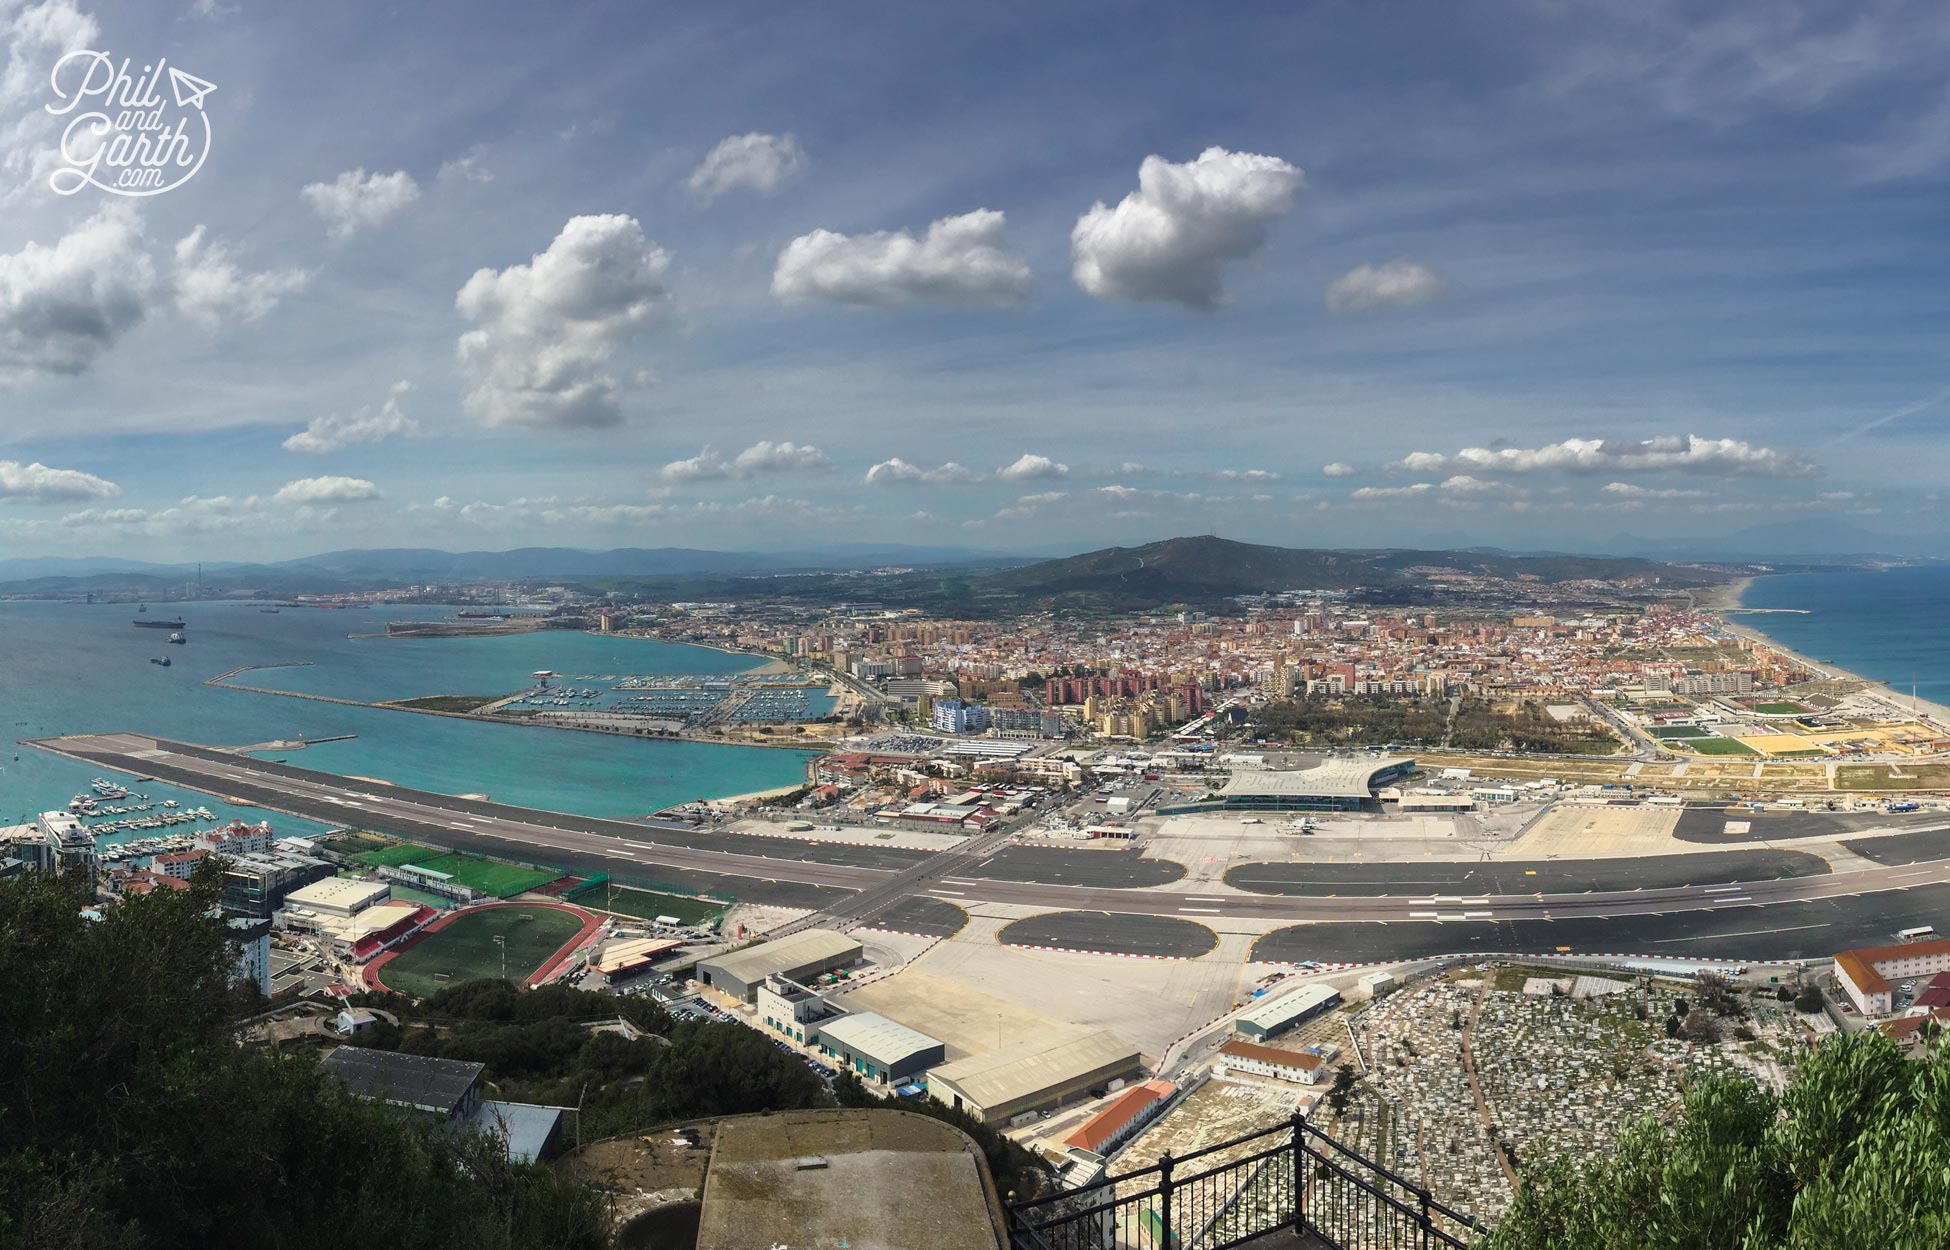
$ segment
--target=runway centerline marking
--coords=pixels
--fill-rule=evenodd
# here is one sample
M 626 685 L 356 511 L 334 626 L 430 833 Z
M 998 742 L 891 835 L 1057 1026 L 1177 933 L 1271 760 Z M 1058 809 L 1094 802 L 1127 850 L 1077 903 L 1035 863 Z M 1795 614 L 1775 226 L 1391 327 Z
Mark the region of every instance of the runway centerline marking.
M 1831 923 L 1824 922 L 1819 924 L 1741 931 L 1711 935 L 1715 938 L 1762 935 L 1832 927 Z M 1703 940 L 1696 937 L 1679 937 L 1681 938 L 1653 939 L 1651 944 L 1668 944 Z

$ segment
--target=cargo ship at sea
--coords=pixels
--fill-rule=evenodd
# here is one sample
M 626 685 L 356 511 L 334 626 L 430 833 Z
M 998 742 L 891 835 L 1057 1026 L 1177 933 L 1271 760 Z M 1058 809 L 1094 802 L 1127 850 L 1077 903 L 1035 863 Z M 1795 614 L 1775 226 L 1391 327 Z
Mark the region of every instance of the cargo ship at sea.
M 151 617 L 142 619 L 137 619 L 132 622 L 135 627 L 142 628 L 180 630 L 185 627 L 185 622 L 181 619 L 170 619 L 159 617 Z

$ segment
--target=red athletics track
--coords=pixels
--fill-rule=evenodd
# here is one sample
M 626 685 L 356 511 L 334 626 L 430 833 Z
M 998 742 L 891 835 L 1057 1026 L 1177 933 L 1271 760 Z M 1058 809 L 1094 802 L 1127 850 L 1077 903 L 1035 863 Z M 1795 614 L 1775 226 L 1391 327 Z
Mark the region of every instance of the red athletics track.
M 459 916 L 494 908 L 552 909 L 567 911 L 580 917 L 584 922 L 582 927 L 526 978 L 523 985 L 533 985 L 552 971 L 577 948 L 591 937 L 604 922 L 603 918 L 574 905 L 557 902 L 547 903 L 499 901 L 474 905 L 451 912 L 434 921 L 400 946 L 377 957 L 360 971 L 367 988 L 391 992 L 378 975 L 381 968 L 399 954 L 416 945 L 428 935 L 437 932 L 453 922 Z

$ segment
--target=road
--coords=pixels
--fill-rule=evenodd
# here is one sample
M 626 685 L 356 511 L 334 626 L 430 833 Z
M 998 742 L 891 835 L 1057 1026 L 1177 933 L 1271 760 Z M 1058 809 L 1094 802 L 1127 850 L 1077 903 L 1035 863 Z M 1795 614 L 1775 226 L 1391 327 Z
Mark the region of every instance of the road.
M 902 866 L 805 858 L 810 843 L 781 842 L 779 854 L 764 853 L 769 839 L 701 832 L 686 824 L 596 819 L 369 783 L 141 735 L 105 734 L 30 741 L 31 745 L 96 765 L 335 825 L 356 824 L 443 846 L 626 876 L 652 875 L 677 884 L 707 882 L 747 899 L 813 908 L 816 914 L 795 925 L 868 923 L 909 898 L 931 898 L 963 907 L 984 902 L 1129 916 L 1170 916 L 1202 924 L 1224 919 L 1348 925 L 1402 924 L 1416 931 L 1449 930 L 1450 949 L 1469 947 L 1454 927 L 1502 928 L 1512 922 L 1572 922 L 1601 946 L 1605 921 L 1688 915 L 1713 926 L 1713 913 L 1742 912 L 1741 931 L 1765 932 L 1767 907 L 1838 902 L 1867 914 L 1881 907 L 1871 896 L 1950 884 L 1950 859 L 1882 864 L 1856 871 L 1716 881 L 1570 892 L 1465 893 L 1431 889 L 1427 863 L 1415 865 L 1422 882 L 1403 894 L 1239 894 L 1059 883 L 984 875 L 985 866 L 1004 852 L 1007 830 L 974 837 L 955 848 Z M 1456 864 L 1459 882 L 1483 865 Z

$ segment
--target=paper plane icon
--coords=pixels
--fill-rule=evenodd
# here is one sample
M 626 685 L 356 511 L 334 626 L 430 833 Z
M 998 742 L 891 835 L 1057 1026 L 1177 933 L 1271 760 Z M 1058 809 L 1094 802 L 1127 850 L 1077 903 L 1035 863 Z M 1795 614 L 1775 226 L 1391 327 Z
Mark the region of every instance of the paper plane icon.
M 171 66 L 168 71 L 177 104 L 181 107 L 195 107 L 202 110 L 204 96 L 217 89 L 216 85 Z

